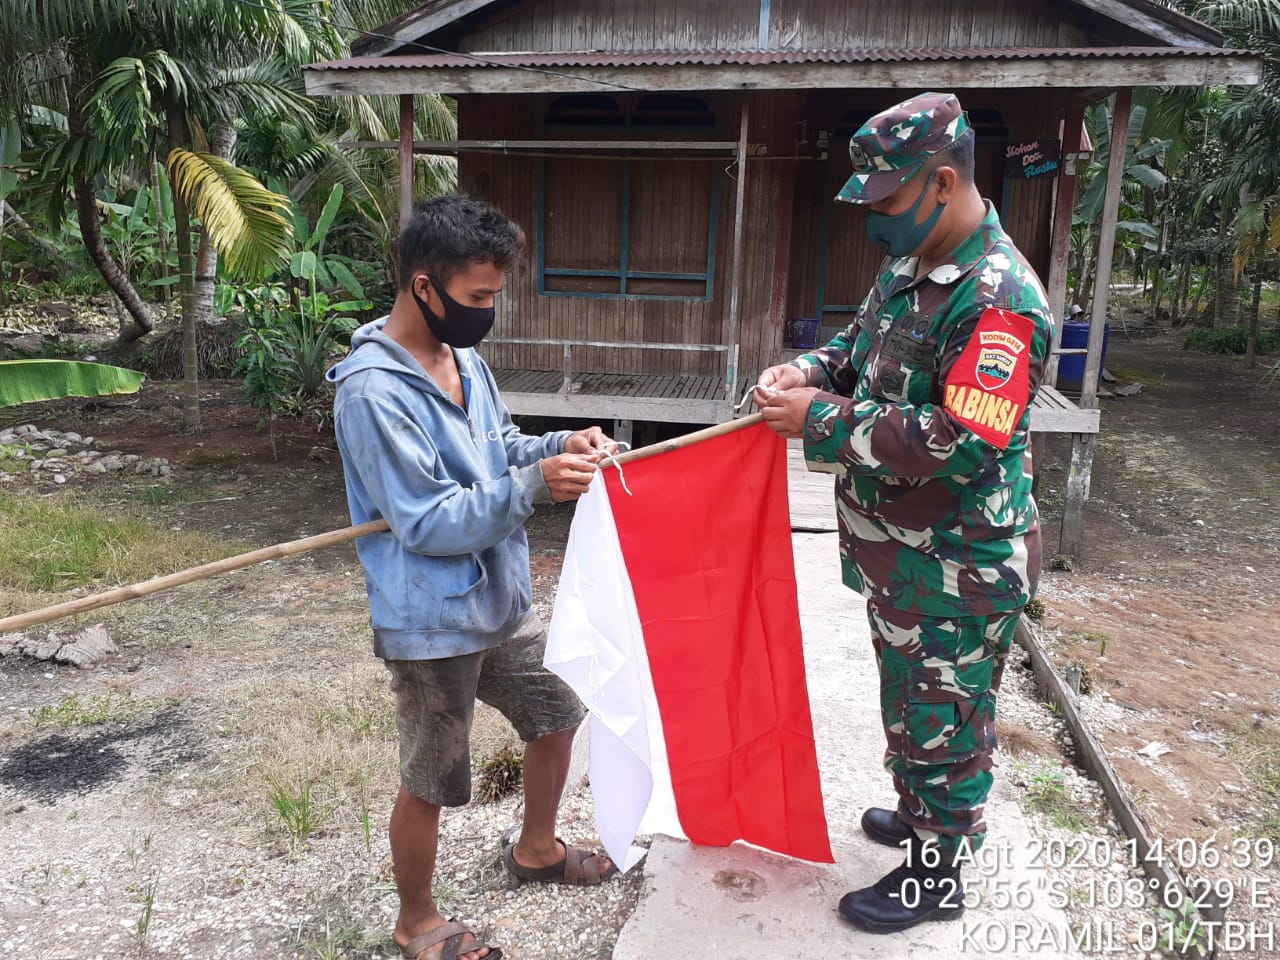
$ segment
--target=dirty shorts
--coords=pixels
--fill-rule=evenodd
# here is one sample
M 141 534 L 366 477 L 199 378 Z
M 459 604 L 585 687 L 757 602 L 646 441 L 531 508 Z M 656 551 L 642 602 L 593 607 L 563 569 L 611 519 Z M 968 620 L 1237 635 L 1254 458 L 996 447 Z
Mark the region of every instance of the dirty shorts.
M 470 734 L 476 698 L 494 707 L 510 721 L 521 740 L 527 743 L 554 732 L 578 726 L 586 712 L 569 685 L 543 666 L 547 632 L 537 615 L 529 617 L 503 644 L 476 653 L 434 660 L 384 660 L 392 676 L 391 688 L 396 697 L 401 783 L 410 792 L 433 805 L 458 806 L 468 803 L 471 793 Z

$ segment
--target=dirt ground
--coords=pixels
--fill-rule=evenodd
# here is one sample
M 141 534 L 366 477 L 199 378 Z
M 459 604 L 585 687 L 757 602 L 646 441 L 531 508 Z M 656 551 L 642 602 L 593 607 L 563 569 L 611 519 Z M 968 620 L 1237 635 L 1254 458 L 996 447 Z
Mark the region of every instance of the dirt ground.
M 1280 473 L 1280 391 L 1258 389 L 1259 370 L 1246 370 L 1241 359 L 1184 352 L 1181 332 L 1128 342 L 1113 330 L 1106 366 L 1120 381 L 1145 385 L 1140 395 L 1102 400 L 1102 428 L 1088 502 L 1085 563 L 1076 572 L 1046 571 L 1042 585 L 1045 636 L 1060 665 L 1077 664 L 1084 669 L 1082 709 L 1155 834 L 1191 852 L 1190 875 L 1211 875 L 1204 843 L 1237 844 L 1249 851 L 1232 877 L 1259 876 L 1271 889 L 1277 870 L 1255 855 L 1259 843 L 1280 843 Z M 1036 450 L 1041 502 L 1046 522 L 1046 558 L 1055 556 L 1069 454 L 1070 438 L 1056 436 Z M 1250 918 L 1238 905 L 1228 916 Z
M 363 587 L 353 547 L 345 546 L 243 572 L 81 619 L 106 622 L 123 651 L 103 670 L 87 673 L 11 657 L 0 659 L 0 823 L 9 857 L 23 858 L 26 882 L 48 902 L 87 888 L 128 922 L 109 931 L 85 927 L 86 944 L 136 942 L 139 955 L 166 942 L 146 927 L 154 905 L 157 932 L 172 900 L 258 894 L 241 943 L 220 955 L 252 956 L 283 928 L 293 931 L 272 955 L 373 956 L 362 940 L 394 902 L 388 863 L 369 835 L 385 832 L 386 783 L 395 782 L 386 694 L 369 653 Z M 1106 365 L 1123 382 L 1144 383 L 1137 397 L 1105 399 L 1087 523 L 1087 556 L 1075 572 L 1046 571 L 1042 585 L 1045 635 L 1058 660 L 1085 668 L 1084 709 L 1152 827 L 1165 839 L 1280 835 L 1280 782 L 1265 779 L 1280 748 L 1280 433 L 1280 391 L 1263 393 L 1238 359 L 1184 353 L 1180 333 L 1130 342 L 1114 334 Z M 178 385 L 150 382 L 138 396 L 40 405 L 0 412 L 0 428 L 27 423 L 94 434 L 96 447 L 170 460 L 173 478 L 101 477 L 26 492 L 132 511 L 163 527 L 209 532 L 244 550 L 347 525 L 341 468 L 332 437 L 304 421 L 279 422 L 274 459 L 268 435 L 230 381 L 202 385 L 203 432 L 181 434 Z M 293 843 L 265 796 L 314 781 L 324 821 L 343 821 L 351 868 L 304 897 L 277 893 L 318 866 L 305 847 Z M 30 711 L 63 701 L 73 692 L 144 704 L 148 722 L 106 727 L 88 737 L 76 730 L 31 730 Z M 147 865 L 153 843 L 215 852 L 222 869 L 217 889 L 170 889 Z M 1047 557 L 1055 556 L 1070 439 L 1050 436 L 1036 448 Z M 549 605 L 571 511 L 541 511 L 530 524 L 536 595 Z M 143 818 L 132 824 L 111 801 L 139 787 L 146 786 L 132 810 L 154 802 L 183 811 L 183 828 L 162 839 Z M 362 735 L 367 754 L 344 756 L 319 751 L 304 764 L 289 750 L 337 728 Z M 473 877 L 492 868 L 482 854 L 446 875 L 453 896 L 475 897 Z M 0 946 L 36 912 L 16 897 L 0 906 Z M 23 813 L 55 804 L 67 819 L 34 823 Z M 325 711 L 297 715 L 296 702 L 323 690 Z M 213 956 L 189 930 L 179 944 L 186 955 Z M 588 943 L 554 956 L 605 957 Z M 462 819 L 452 828 L 462 840 L 483 829 Z M 34 599 L 0 595 L 0 614 Z M 1155 760 L 1137 754 L 1154 741 L 1168 746 Z M 219 824 L 218 836 L 200 826 L 202 817 Z M 132 870 L 136 883 L 112 880 Z

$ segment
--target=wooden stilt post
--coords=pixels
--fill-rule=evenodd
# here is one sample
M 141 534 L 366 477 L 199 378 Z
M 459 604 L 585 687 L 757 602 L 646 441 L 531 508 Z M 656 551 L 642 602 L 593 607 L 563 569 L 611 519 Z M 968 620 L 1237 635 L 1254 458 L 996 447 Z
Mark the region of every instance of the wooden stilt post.
M 741 110 L 740 129 L 736 162 L 736 194 L 727 339 L 725 396 L 732 416 L 732 406 L 736 401 L 735 393 L 738 376 L 737 343 L 741 304 L 741 280 L 744 245 L 746 168 L 749 124 L 749 100 L 744 92 Z
M 1102 348 L 1107 318 L 1112 262 L 1132 100 L 1132 88 L 1117 90 L 1113 112 L 1111 144 L 1095 278 L 1095 292 L 1092 299 L 1088 348 L 1079 405 L 1082 410 L 1098 407 L 1097 394 L 1102 362 Z M 1084 511 L 1089 493 L 1097 434 L 1074 434 L 1060 541 L 1060 554 L 1079 560 L 1083 559 Z
M 1068 107 L 1063 124 L 1062 153 L 1063 159 L 1056 190 L 1048 286 L 1049 306 L 1055 319 L 1053 339 L 1043 382 L 1056 387 L 1063 324 L 1066 320 L 1066 290 L 1077 177 L 1075 156 L 1081 151 L 1083 136 L 1084 101 L 1076 98 Z
M 413 94 L 402 94 L 400 98 L 399 147 L 399 229 L 403 230 L 412 214 L 413 208 L 413 121 L 414 99 Z

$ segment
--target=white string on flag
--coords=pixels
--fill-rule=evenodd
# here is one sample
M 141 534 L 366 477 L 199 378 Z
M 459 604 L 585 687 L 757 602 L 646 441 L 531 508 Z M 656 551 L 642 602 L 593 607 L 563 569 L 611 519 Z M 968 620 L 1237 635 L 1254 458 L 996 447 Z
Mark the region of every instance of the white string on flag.
M 621 484 L 624 490 L 629 496 L 633 495 L 627 484 L 621 462 L 617 460 L 614 452 L 603 452 L 602 457 L 603 461 L 613 466 L 618 470 Z M 626 441 L 614 440 L 615 447 L 625 447 L 629 448 L 633 445 Z
M 775 394 L 779 391 L 775 387 L 761 383 L 757 383 L 748 388 L 741 401 L 733 408 L 735 412 L 741 409 L 751 398 L 754 391 L 759 390 L 763 391 L 769 394 Z

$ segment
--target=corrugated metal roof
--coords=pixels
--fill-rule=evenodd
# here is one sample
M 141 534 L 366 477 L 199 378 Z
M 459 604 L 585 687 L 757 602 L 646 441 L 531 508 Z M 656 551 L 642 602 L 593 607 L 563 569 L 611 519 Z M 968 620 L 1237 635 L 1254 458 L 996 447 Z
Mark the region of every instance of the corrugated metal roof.
M 1089 59 L 1200 58 L 1254 56 L 1250 51 L 1229 49 L 1158 46 L 1071 48 L 942 48 L 926 49 L 758 50 L 736 51 L 714 50 L 619 52 L 588 51 L 544 53 L 490 53 L 347 58 L 308 65 L 308 70 L 478 68 L 484 67 L 547 68 L 756 65 L 823 63 L 827 64 L 882 62 L 890 63 L 994 60 L 1011 61 L 1059 59 Z

